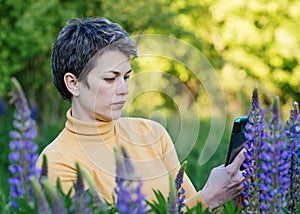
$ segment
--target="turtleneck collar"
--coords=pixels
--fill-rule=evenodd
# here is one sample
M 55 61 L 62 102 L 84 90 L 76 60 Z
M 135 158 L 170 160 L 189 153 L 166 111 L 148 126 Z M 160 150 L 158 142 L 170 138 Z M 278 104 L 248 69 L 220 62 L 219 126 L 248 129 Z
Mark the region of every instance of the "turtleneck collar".
M 67 118 L 67 120 L 65 125 L 68 131 L 75 133 L 78 136 L 82 135 L 87 137 L 89 136 L 93 136 L 97 137 L 101 136 L 102 140 L 105 141 L 111 139 L 115 132 L 115 124 L 113 124 L 117 121 L 112 121 L 104 122 L 102 121 L 88 122 L 76 119 L 71 115 L 71 109 L 69 109 L 66 114 Z

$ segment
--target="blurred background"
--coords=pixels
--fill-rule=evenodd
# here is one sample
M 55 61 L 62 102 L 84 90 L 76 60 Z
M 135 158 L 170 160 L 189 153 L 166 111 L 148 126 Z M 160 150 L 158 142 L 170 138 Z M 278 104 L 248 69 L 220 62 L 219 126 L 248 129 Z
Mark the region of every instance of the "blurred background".
M 37 121 L 38 137 L 36 141 L 40 150 L 53 140 L 64 126 L 66 111 L 70 105 L 61 99 L 53 84 L 51 68 L 51 51 L 53 43 L 62 27 L 72 18 L 97 17 L 101 16 L 118 23 L 133 37 L 146 34 L 158 34 L 176 38 L 195 48 L 206 58 L 216 73 L 226 102 L 226 108 L 222 114 L 226 119 L 225 130 L 213 156 L 203 165 L 198 164 L 199 157 L 210 129 L 211 122 L 210 99 L 203 84 L 195 74 L 182 64 L 163 58 L 143 58 L 133 62 L 134 73 L 152 70 L 162 71 L 175 77 L 187 88 L 196 104 L 197 111 L 201 114 L 199 121 L 200 126 L 196 133 L 197 140 L 187 157 L 188 163 L 187 172 L 197 189 L 202 188 L 212 168 L 225 162 L 233 118 L 243 115 L 247 115 L 250 107 L 252 89 L 257 86 L 263 107 L 270 106 L 275 95 L 280 97 L 282 121 L 287 120 L 293 101 L 299 100 L 300 90 L 299 82 L 300 78 L 300 0 L 274 0 L 270 1 L 260 0 L 188 0 L 117 1 L 81 0 L 74 1 L 64 0 L 37 0 L 33 1 L 13 0 L 1 0 L 0 14 L 1 18 L 0 45 L 0 131 L 1 191 L 7 191 L 9 140 L 9 132 L 13 118 L 14 106 L 9 103 L 10 79 L 13 75 L 18 79 L 23 87 L 32 111 L 32 117 Z M 153 119 L 163 124 L 170 133 L 174 139 L 178 133 L 172 129 L 173 116 L 179 111 L 172 97 L 160 92 L 146 92 L 134 98 L 126 115 Z M 182 95 L 179 102 L 186 103 L 185 109 L 190 110 L 191 97 Z M 164 84 L 172 85 L 172 78 L 164 78 Z M 186 135 L 185 142 L 190 140 Z

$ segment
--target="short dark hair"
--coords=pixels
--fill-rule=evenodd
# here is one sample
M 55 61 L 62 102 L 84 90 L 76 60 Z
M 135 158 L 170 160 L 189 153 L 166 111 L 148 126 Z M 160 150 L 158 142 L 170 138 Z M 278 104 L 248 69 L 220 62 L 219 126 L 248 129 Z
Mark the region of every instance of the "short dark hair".
M 64 75 L 69 72 L 77 76 L 78 78 L 83 79 L 93 67 L 94 63 L 89 63 L 95 54 L 105 50 L 117 50 L 127 55 L 136 57 L 137 55 L 136 45 L 127 32 L 119 25 L 101 17 L 102 18 L 89 18 L 82 20 L 76 18 L 69 21 L 66 25 L 59 33 L 52 50 L 52 70 L 54 78 L 54 84 L 63 98 L 71 101 L 72 95 L 68 90 L 64 82 Z M 93 65 L 91 65 L 86 67 L 88 63 Z

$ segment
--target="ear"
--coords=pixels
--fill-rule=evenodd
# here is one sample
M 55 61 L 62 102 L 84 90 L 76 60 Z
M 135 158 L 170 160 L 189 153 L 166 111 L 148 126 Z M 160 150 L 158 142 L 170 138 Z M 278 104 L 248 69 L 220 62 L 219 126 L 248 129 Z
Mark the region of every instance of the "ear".
M 70 93 L 74 96 L 78 96 L 79 94 L 79 88 L 78 79 L 75 74 L 70 73 L 66 73 L 64 76 L 64 82 L 66 86 Z

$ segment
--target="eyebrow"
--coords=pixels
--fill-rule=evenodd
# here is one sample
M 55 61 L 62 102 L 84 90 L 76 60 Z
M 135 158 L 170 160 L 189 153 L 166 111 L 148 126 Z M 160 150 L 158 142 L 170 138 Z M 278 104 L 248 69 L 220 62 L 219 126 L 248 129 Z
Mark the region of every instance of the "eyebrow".
M 114 73 L 116 75 L 120 75 L 121 73 L 122 72 L 112 70 L 105 73 Z M 132 69 L 131 69 L 125 73 L 125 75 L 131 73 L 132 71 Z

